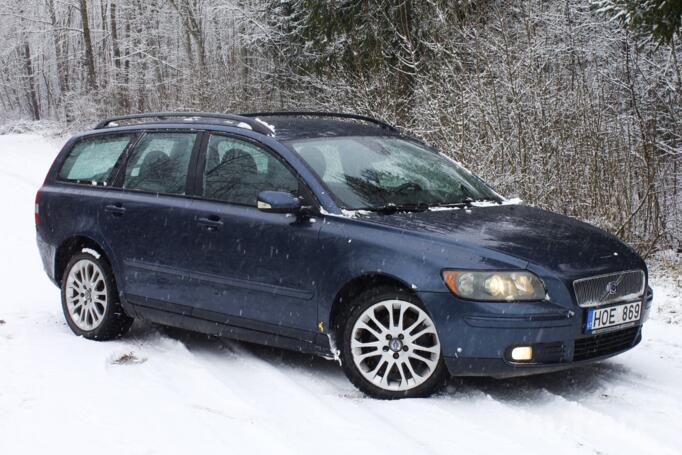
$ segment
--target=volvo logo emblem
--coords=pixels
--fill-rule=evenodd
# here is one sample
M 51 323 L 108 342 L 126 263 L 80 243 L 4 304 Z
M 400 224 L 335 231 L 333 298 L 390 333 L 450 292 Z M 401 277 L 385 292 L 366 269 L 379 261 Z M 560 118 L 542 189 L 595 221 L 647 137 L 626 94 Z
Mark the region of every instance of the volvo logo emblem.
M 403 344 L 401 340 L 397 338 L 393 338 L 392 340 L 391 338 L 389 345 L 390 349 L 394 352 L 398 352 L 403 349 Z
M 617 291 L 618 286 L 618 282 L 616 281 L 612 281 L 608 283 L 606 287 L 606 290 L 609 295 L 614 295 Z
M 607 283 L 605 288 L 605 292 L 601 299 L 602 301 L 606 299 L 607 297 L 615 295 L 621 282 L 624 277 L 624 274 L 621 274 L 618 278 L 617 280 L 611 281 Z

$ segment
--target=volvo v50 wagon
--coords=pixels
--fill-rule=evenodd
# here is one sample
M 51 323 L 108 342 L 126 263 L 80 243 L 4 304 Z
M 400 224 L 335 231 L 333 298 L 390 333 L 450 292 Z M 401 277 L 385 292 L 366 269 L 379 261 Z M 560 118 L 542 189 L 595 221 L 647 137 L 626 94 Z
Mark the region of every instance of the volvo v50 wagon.
M 63 312 L 72 331 L 88 339 L 105 340 L 123 335 L 135 318 L 219 336 L 338 358 L 351 382 L 370 396 L 389 398 L 425 396 L 438 389 L 449 375 L 506 377 L 554 371 L 600 360 L 636 346 L 652 302 L 645 263 L 634 251 L 610 234 L 574 219 L 507 200 L 450 158 L 381 121 L 351 114 L 282 112 L 235 115 L 199 113 L 154 113 L 112 118 L 70 139 L 56 159 L 36 197 L 35 212 L 38 245 L 47 275 L 61 288 Z

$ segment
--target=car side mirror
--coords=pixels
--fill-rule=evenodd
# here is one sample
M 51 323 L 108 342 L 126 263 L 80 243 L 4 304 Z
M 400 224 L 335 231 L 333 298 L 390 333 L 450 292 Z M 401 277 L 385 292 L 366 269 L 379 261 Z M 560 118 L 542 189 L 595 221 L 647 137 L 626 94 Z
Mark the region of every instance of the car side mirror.
M 287 192 L 281 191 L 263 191 L 259 193 L 257 200 L 257 208 L 263 212 L 276 213 L 296 213 L 300 212 L 302 206 L 299 198 Z

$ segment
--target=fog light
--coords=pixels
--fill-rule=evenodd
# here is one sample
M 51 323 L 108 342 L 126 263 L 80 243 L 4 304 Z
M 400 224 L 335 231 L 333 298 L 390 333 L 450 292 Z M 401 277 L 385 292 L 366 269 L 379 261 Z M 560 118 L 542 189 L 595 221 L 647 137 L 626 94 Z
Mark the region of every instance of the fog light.
M 532 356 L 533 354 L 531 346 L 519 346 L 514 348 L 513 348 L 511 352 L 511 356 L 512 360 L 517 361 L 528 361 L 532 360 Z

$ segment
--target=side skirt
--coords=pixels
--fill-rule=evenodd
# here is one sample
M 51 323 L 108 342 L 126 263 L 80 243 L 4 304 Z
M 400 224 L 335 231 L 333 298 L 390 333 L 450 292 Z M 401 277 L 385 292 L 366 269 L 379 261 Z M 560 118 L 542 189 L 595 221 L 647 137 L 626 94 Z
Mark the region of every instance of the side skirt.
M 123 308 L 131 308 L 135 316 L 141 319 L 160 324 L 215 336 L 228 338 L 266 346 L 281 348 L 298 352 L 326 357 L 332 356 L 327 337 L 321 334 L 312 334 L 311 340 L 306 340 L 263 331 L 246 328 L 206 319 L 192 315 L 176 313 L 131 303 L 128 301 Z

